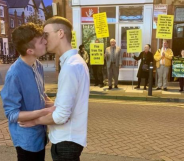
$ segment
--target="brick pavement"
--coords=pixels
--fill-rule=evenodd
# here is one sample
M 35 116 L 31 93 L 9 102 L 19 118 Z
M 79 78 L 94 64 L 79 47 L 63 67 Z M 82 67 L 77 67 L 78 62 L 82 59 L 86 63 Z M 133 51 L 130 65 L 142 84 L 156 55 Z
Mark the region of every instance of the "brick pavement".
M 183 117 L 184 113 L 183 104 L 169 103 L 160 103 L 136 102 L 100 100 L 90 100 L 89 109 L 88 139 L 88 147 L 84 149 L 84 153 L 109 155 L 129 157 L 136 158 L 143 158 L 151 160 L 180 161 L 184 161 L 184 126 Z M 0 123 L 0 146 L 12 146 L 10 138 L 7 127 L 7 121 L 5 120 Z

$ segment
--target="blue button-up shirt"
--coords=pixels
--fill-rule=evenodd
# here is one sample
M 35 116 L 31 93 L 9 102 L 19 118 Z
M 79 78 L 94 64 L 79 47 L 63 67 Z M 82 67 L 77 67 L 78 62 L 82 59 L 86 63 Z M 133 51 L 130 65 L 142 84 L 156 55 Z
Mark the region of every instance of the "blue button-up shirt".
M 45 143 L 46 128 L 42 125 L 38 125 L 33 127 L 27 128 L 20 127 L 17 122 L 20 111 L 28 111 L 39 110 L 45 107 L 44 78 L 43 65 L 37 60 L 32 67 L 28 65 L 19 57 L 15 63 L 11 66 L 7 73 L 4 86 L 1 92 L 1 97 L 3 101 L 3 107 L 5 111 L 5 114 L 8 119 L 9 123 L 9 130 L 15 147 L 20 147 L 25 150 L 33 152 L 37 152 L 44 149 Z

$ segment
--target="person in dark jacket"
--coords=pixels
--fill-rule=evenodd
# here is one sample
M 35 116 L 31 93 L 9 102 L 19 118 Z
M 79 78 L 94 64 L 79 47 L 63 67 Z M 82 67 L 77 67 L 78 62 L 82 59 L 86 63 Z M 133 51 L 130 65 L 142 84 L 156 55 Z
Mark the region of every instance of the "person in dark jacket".
M 140 60 L 141 58 L 141 64 L 140 64 L 137 76 L 138 78 L 138 85 L 133 89 L 138 89 L 140 88 L 141 78 L 145 78 L 144 90 L 148 89 L 146 87 L 146 86 L 148 82 L 149 74 L 149 68 L 150 62 L 153 62 L 153 54 L 149 51 L 151 47 L 149 44 L 146 44 L 144 48 L 144 52 L 143 50 L 137 58 L 134 54 L 133 57 L 136 60 Z

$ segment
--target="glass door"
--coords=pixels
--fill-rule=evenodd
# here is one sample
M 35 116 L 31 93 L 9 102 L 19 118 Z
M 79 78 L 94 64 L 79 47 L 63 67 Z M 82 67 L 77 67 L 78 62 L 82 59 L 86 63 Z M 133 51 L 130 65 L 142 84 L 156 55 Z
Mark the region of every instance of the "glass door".
M 140 54 L 138 53 L 127 53 L 127 30 L 138 29 L 142 29 L 142 25 L 133 25 L 127 24 L 125 25 L 120 25 L 119 28 L 119 40 L 122 52 L 122 65 L 119 74 L 119 80 L 126 81 L 137 81 L 137 75 L 138 67 L 140 63 L 140 61 L 137 61 L 132 58 L 132 54 L 136 55 L 137 56 Z

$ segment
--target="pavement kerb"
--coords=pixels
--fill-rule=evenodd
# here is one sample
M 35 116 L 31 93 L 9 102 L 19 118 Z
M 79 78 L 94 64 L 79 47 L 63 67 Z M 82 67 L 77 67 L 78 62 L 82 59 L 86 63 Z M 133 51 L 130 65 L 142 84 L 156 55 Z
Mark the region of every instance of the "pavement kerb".
M 164 98 L 160 97 L 148 96 L 144 97 L 146 96 L 140 97 L 124 96 L 108 95 L 101 95 L 91 94 L 90 93 L 89 98 L 98 99 L 105 99 L 120 100 L 127 100 L 142 101 L 158 102 L 174 102 L 179 103 L 184 102 L 184 99 L 176 98 Z M 48 92 L 47 95 L 50 97 L 55 97 L 56 95 L 56 93 L 52 92 L 53 93 Z

